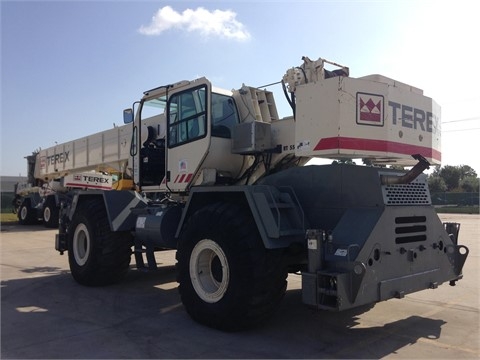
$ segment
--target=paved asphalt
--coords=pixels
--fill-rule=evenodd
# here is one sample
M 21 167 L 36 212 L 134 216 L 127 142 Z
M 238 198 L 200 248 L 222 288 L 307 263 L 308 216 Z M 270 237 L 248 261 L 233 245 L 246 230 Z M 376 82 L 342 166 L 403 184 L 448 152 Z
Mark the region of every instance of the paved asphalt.
M 36 358 L 62 359 L 135 358 L 316 358 L 480 359 L 479 340 L 479 295 L 480 215 L 441 215 L 442 221 L 456 221 L 461 223 L 460 242 L 471 249 L 463 271 L 465 277 L 454 287 L 445 284 L 434 290 L 429 290 L 377 304 L 371 311 L 360 314 L 353 312 L 334 313 L 312 310 L 301 303 L 300 276 L 290 275 L 287 293 L 274 318 L 260 328 L 238 333 L 225 333 L 210 329 L 193 322 L 183 309 L 176 287 L 174 265 L 175 252 L 165 252 L 157 257 L 160 268 L 157 272 L 141 272 L 132 268 L 124 282 L 117 285 L 97 288 L 88 288 L 77 284 L 69 273 L 67 255 L 61 256 L 54 250 L 55 230 L 47 230 L 40 226 L 1 226 L 1 359 Z

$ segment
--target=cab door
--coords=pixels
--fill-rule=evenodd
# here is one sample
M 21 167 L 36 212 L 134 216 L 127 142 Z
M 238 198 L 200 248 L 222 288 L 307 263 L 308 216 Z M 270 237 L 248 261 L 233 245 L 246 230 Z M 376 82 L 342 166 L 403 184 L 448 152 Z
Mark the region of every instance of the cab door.
M 168 99 L 167 110 L 167 128 L 166 139 L 167 153 L 166 160 L 167 166 L 166 185 L 169 190 L 176 192 L 186 191 L 197 177 L 203 162 L 209 150 L 210 144 L 210 122 L 211 84 L 207 79 L 201 78 L 190 83 L 187 88 L 183 87 L 177 92 L 171 92 Z

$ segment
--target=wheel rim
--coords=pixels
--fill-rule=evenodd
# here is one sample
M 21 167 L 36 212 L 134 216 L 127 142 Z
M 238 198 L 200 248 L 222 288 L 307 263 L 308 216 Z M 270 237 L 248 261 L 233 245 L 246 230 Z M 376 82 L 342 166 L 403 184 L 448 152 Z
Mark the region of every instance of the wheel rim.
M 74 233 L 73 238 L 73 252 L 75 260 L 78 265 L 83 266 L 87 262 L 90 250 L 90 238 L 88 230 L 85 224 L 82 223 L 77 226 Z
M 21 219 L 24 220 L 27 218 L 28 210 L 26 206 L 24 206 L 21 208 L 20 215 Z
M 204 301 L 210 303 L 215 303 L 221 300 L 225 294 L 227 290 L 230 278 L 230 273 L 227 258 L 224 252 L 216 242 L 208 239 L 204 239 L 197 243 L 192 252 L 189 267 L 192 284 L 198 296 Z
M 49 207 L 47 206 L 44 210 L 44 220 L 45 222 L 49 222 L 51 217 L 51 212 Z

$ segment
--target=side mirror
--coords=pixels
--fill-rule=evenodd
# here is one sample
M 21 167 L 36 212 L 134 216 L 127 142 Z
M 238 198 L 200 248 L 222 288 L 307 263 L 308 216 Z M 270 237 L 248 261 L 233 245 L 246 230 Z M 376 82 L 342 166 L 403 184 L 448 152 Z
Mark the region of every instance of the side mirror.
M 123 112 L 123 116 L 124 124 L 132 123 L 134 119 L 133 112 L 133 111 L 130 107 L 129 109 L 125 109 Z

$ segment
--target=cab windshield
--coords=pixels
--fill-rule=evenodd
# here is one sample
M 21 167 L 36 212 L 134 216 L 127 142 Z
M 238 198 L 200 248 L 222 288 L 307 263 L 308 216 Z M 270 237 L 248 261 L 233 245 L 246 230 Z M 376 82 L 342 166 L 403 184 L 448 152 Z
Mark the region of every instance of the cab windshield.
M 142 109 L 141 116 L 142 120 L 163 114 L 167 105 L 167 101 L 165 96 L 161 96 L 159 97 L 150 99 L 144 102 Z

